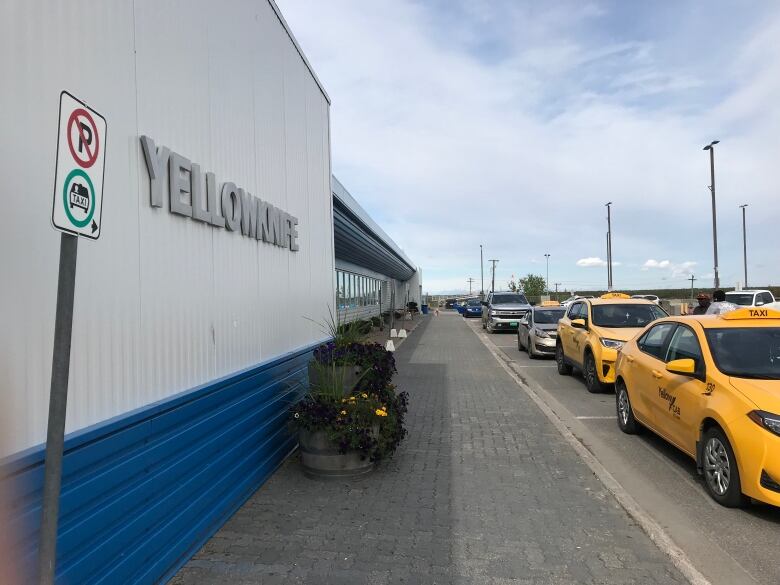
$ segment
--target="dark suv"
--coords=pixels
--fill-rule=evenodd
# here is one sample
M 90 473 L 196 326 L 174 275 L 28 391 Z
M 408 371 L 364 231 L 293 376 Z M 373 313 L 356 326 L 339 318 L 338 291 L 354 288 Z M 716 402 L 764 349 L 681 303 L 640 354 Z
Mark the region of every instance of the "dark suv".
M 483 329 L 487 329 L 491 333 L 501 330 L 517 330 L 520 321 L 527 313 L 531 311 L 531 306 L 523 293 L 501 292 L 491 292 L 483 303 L 482 320 Z

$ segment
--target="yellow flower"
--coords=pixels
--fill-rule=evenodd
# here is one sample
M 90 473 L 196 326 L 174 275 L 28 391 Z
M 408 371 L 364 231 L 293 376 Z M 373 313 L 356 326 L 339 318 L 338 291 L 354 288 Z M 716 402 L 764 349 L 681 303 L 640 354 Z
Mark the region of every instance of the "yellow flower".
M 366 393 L 362 393 L 361 396 L 364 398 L 368 398 L 368 395 Z
M 350 396 L 349 399 L 350 401 L 354 401 L 357 399 L 353 396 Z
M 345 410 L 343 410 L 339 413 L 342 415 L 347 415 L 347 411 Z
M 381 417 L 385 417 L 387 416 L 387 412 L 381 409 L 377 409 L 375 412 L 376 415 Z

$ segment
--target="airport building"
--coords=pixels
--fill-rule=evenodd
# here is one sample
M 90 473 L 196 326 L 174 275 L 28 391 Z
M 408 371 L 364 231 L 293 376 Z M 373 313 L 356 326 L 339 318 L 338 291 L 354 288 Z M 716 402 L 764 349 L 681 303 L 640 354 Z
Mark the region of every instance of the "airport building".
M 11 0 L 0 6 L 0 15 L 7 24 L 2 53 L 2 162 L 6 224 L 0 232 L 0 489 L 6 498 L 15 558 L 30 572 L 36 563 L 53 347 L 60 235 L 51 225 L 58 208 L 95 231 L 99 239 L 79 238 L 57 555 L 57 583 L 153 583 L 167 580 L 297 448 L 287 425 L 287 409 L 307 388 L 306 365 L 313 349 L 326 338 L 322 326 L 335 306 L 345 319 L 367 318 L 421 300 L 421 272 L 331 174 L 329 99 L 273 1 L 163 3 L 152 0 L 65 3 L 57 11 L 47 4 Z M 68 140 L 75 161 L 82 152 L 105 158 L 100 213 L 88 190 L 54 184 L 59 139 Z M 73 128 L 59 117 L 63 90 L 105 119 L 105 135 L 76 115 Z

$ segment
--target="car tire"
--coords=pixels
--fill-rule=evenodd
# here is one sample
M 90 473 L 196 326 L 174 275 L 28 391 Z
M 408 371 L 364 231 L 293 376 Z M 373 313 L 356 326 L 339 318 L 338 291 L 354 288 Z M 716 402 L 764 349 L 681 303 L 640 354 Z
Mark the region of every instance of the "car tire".
M 583 375 L 588 392 L 593 393 L 600 393 L 604 391 L 604 386 L 598 378 L 595 359 L 593 355 L 590 351 L 586 350 L 583 366 Z
M 517 335 L 517 341 L 518 351 L 523 351 L 524 348 L 523 347 L 521 343 L 519 333 Z
M 534 350 L 533 350 L 530 336 L 529 334 L 528 343 L 526 347 L 526 350 L 528 354 L 529 359 L 535 359 L 536 357 Z
M 720 427 L 714 426 L 706 431 L 702 438 L 701 456 L 705 487 L 710 496 L 717 502 L 725 507 L 736 508 L 745 506 L 748 500 L 741 492 L 741 482 L 736 457 L 728 439 Z
M 555 355 L 557 366 L 557 370 L 560 375 L 571 375 L 572 371 L 572 366 L 566 363 L 562 345 L 560 342 L 556 346 L 556 351 Z
M 630 402 L 630 398 L 625 383 L 621 380 L 616 383 L 616 412 L 618 424 L 621 431 L 627 434 L 633 435 L 641 433 L 641 425 L 635 420 L 633 409 Z

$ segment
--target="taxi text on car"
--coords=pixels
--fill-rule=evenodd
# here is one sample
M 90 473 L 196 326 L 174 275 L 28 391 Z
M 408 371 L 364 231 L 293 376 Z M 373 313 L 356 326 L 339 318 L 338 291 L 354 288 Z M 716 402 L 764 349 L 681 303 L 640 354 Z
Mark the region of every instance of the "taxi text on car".
M 651 324 L 638 336 L 623 346 L 616 365 L 616 406 L 619 426 L 626 433 L 635 433 L 644 425 L 695 459 L 709 494 L 718 502 L 727 506 L 741 506 L 749 497 L 780 507 L 780 310 L 750 307 L 721 314 L 664 318 Z

